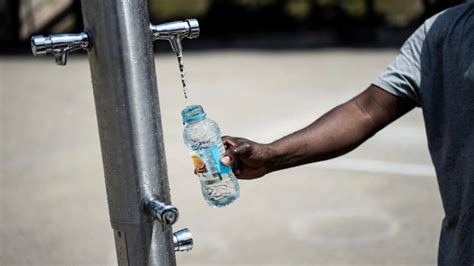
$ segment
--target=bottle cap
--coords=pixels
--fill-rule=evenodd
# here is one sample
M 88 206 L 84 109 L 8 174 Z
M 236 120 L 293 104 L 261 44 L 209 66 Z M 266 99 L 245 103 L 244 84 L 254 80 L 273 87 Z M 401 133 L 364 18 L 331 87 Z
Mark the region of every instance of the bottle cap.
M 205 118 L 207 114 L 204 111 L 201 105 L 189 105 L 191 106 L 187 106 L 182 110 L 181 114 L 182 114 L 183 123 L 188 123 L 195 122 L 201 120 Z

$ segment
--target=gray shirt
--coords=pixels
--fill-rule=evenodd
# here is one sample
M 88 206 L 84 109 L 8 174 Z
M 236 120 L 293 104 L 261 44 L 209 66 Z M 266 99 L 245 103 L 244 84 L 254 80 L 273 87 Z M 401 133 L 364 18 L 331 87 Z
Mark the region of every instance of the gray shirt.
M 405 43 L 394 61 L 375 81 L 375 85 L 397 96 L 411 99 L 422 108 L 424 117 L 429 149 L 436 172 L 445 214 L 442 224 L 438 256 L 438 264 L 443 265 L 474 265 L 474 3 L 468 3 L 446 10 L 427 20 Z

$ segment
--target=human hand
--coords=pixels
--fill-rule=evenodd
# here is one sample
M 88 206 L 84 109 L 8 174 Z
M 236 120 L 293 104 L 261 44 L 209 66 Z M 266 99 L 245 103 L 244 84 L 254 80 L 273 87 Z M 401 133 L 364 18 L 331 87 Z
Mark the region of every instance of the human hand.
M 270 160 L 272 157 L 272 149 L 270 145 L 257 143 L 244 138 L 224 136 L 222 139 L 226 151 L 221 159 L 221 164 L 232 166 L 235 175 L 240 179 L 254 179 L 259 178 L 270 172 Z

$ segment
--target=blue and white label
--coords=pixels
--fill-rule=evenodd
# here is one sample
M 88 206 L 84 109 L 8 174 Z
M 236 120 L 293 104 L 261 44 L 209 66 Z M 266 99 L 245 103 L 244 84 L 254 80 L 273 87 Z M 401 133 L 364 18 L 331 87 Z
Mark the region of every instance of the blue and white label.
M 213 146 L 209 148 L 211 155 L 212 153 L 212 158 L 216 167 L 218 172 L 222 174 L 228 174 L 230 171 L 231 173 L 231 167 L 223 164 L 221 162 L 221 155 L 220 150 L 218 146 Z

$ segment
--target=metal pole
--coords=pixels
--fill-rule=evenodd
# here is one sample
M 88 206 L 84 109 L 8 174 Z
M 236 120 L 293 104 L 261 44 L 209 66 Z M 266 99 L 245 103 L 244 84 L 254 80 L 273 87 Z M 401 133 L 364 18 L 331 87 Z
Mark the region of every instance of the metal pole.
M 91 34 L 93 46 L 89 52 L 89 57 L 97 116 L 110 218 L 114 233 L 119 265 L 176 265 L 171 225 L 161 224 L 143 211 L 143 200 L 153 194 L 158 196 L 160 201 L 170 204 L 170 197 L 156 80 L 148 8 L 148 2 L 144 0 L 82 0 L 82 9 L 85 29 Z

